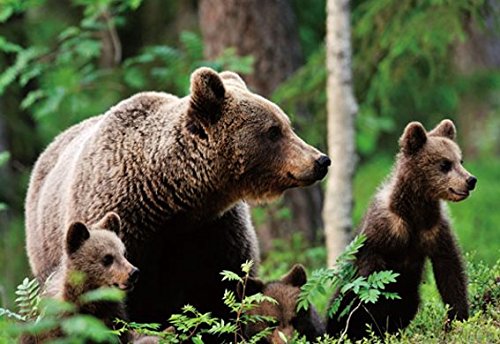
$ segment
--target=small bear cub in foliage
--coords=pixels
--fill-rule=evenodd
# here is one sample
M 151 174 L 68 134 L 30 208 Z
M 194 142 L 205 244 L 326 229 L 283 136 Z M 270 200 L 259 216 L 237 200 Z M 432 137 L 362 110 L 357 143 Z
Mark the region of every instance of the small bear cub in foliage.
M 460 251 L 457 246 L 443 201 L 463 201 L 475 187 L 477 180 L 462 165 L 462 154 L 456 142 L 456 130 L 452 121 L 444 120 L 429 133 L 419 122 L 409 122 L 399 142 L 400 148 L 392 173 L 388 179 L 378 190 L 357 232 L 366 234 L 366 242 L 357 255 L 355 264 L 361 276 L 367 276 L 376 271 L 389 270 L 399 273 L 396 282 L 387 286 L 387 291 L 399 293 L 400 299 L 393 300 L 381 299 L 375 304 L 366 304 L 352 313 L 348 326 L 347 335 L 355 339 L 365 336 L 368 323 L 374 332 L 381 335 L 385 332 L 393 333 L 406 327 L 414 317 L 417 312 L 419 304 L 419 288 L 426 258 L 430 258 L 438 290 L 443 300 L 449 307 L 448 318 L 461 320 L 468 319 L 466 275 Z M 332 335 L 337 335 L 345 329 L 348 316 L 340 318 L 335 314 L 327 323 L 327 332 Z M 358 301 L 353 294 L 346 294 L 339 309 L 343 309 L 350 304 L 356 305 Z
M 122 290 L 131 290 L 138 278 L 139 270 L 125 258 L 125 249 L 124 245 L 117 235 L 120 229 L 120 217 L 115 213 L 109 212 L 95 225 L 90 229 L 83 222 L 75 222 L 70 225 L 66 235 L 65 248 L 61 263 L 53 274 L 46 280 L 42 296 L 70 302 L 77 307 L 77 313 L 91 315 L 103 321 L 108 328 L 113 328 L 115 318 L 126 319 L 124 305 L 119 302 L 102 301 L 82 303 L 81 296 L 85 293 L 103 287 L 117 287 Z M 23 336 L 22 343 L 39 343 L 54 338 L 64 336 L 60 328 L 38 336 Z M 127 344 L 131 338 L 129 334 L 125 334 L 120 341 Z
M 248 312 L 251 315 L 270 316 L 277 320 L 277 324 L 267 324 L 263 322 L 249 323 L 245 329 L 245 335 L 249 338 L 259 332 L 270 326 L 276 326 L 275 330 L 263 341 L 269 343 L 284 343 L 283 339 L 280 337 L 279 332 L 283 333 L 287 338 L 291 338 L 295 329 L 301 335 L 305 335 L 308 341 L 314 341 L 314 339 L 324 334 L 325 330 L 325 325 L 312 305 L 306 310 L 296 311 L 298 298 L 300 293 L 300 289 L 307 281 L 306 271 L 302 265 L 297 264 L 286 274 L 280 280 L 266 283 L 258 278 L 249 277 L 247 281 L 245 293 L 249 295 L 261 293 L 274 299 L 278 303 L 276 304 L 264 301 Z M 238 293 L 241 298 L 242 295 L 242 286 L 238 284 Z

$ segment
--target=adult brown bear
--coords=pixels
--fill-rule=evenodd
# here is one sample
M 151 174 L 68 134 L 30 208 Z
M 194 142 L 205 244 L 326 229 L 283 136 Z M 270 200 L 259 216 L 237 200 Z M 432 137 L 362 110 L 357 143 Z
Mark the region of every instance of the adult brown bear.
M 264 201 L 278 196 L 288 188 L 309 185 L 324 177 L 330 164 L 330 159 L 302 141 L 292 130 L 289 119 L 277 105 L 249 91 L 238 75 L 230 72 L 217 73 L 209 68 L 200 68 L 191 75 L 191 94 L 183 99 L 164 93 L 147 92 L 138 94 L 116 105 L 103 115 L 92 118 L 72 127 L 57 137 L 39 158 L 32 173 L 26 204 L 27 247 L 31 267 L 35 276 L 43 280 L 55 269 L 62 253 L 65 224 L 78 220 L 92 223 L 110 211 L 116 212 L 122 220 L 121 237 L 126 246 L 128 257 L 141 271 L 141 279 L 128 299 L 128 310 L 133 321 L 166 323 L 169 315 L 189 302 L 201 310 L 224 316 L 226 309 L 221 300 L 225 286 L 220 281 L 219 272 L 225 269 L 239 272 L 241 263 L 248 259 L 259 260 L 258 247 L 245 200 Z

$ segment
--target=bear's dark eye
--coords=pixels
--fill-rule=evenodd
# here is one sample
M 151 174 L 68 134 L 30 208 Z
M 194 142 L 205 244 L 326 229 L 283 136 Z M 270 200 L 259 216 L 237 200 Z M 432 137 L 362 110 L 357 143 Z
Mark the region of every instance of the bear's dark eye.
M 440 168 L 441 172 L 446 173 L 450 171 L 452 167 L 452 162 L 449 160 L 444 160 L 440 162 Z
M 270 127 L 267 133 L 267 137 L 273 142 L 275 142 L 281 138 L 282 134 L 281 130 L 279 126 L 274 126 Z
M 110 266 L 113 263 L 114 259 L 112 255 L 110 254 L 108 254 L 104 256 L 102 260 L 102 264 L 106 267 Z

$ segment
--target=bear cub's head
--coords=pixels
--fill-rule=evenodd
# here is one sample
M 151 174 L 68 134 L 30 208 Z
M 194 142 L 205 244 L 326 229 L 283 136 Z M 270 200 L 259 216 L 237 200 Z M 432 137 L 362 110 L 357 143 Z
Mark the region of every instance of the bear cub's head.
M 312 305 L 306 310 L 296 311 L 297 303 L 300 293 L 300 289 L 307 281 L 306 271 L 302 265 L 296 263 L 287 274 L 277 281 L 266 283 L 257 278 L 251 277 L 247 280 L 245 294 L 250 295 L 261 293 L 274 299 L 278 304 L 272 303 L 266 301 L 259 304 L 254 308 L 249 311 L 249 315 L 272 316 L 277 322 L 269 324 L 262 322 L 249 323 L 245 329 L 246 336 L 250 337 L 270 326 L 275 327 L 272 333 L 261 342 L 270 343 L 285 343 L 281 337 L 280 332 L 288 338 L 292 337 L 294 330 L 301 335 L 305 335 L 308 340 L 313 341 L 315 338 L 324 334 L 324 325 L 316 311 Z M 238 284 L 238 294 L 241 299 L 242 293 L 242 286 Z
M 68 271 L 76 271 L 83 274 L 85 289 L 90 290 L 101 287 L 109 287 L 114 286 L 124 290 L 131 290 L 138 279 L 139 274 L 139 270 L 128 261 L 125 257 L 125 246 L 118 236 L 121 224 L 119 216 L 115 213 L 109 211 L 91 230 L 83 222 L 75 222 L 70 225 L 66 235 L 66 243 L 65 247 L 67 255 L 66 262 L 66 267 Z
M 477 178 L 472 175 L 463 167 L 462 154 L 456 142 L 456 128 L 451 120 L 445 119 L 428 133 L 420 122 L 409 122 L 400 139 L 401 154 L 403 158 L 402 166 L 412 177 L 423 183 L 422 188 L 425 188 L 428 197 L 435 200 L 439 199 L 457 202 L 465 199 L 475 187 Z
M 294 133 L 289 118 L 277 105 L 262 97 L 249 91 L 245 83 L 237 74 L 227 71 L 218 73 L 209 68 L 204 67 L 196 70 L 191 77 L 191 91 L 186 128 L 190 134 L 196 136 L 197 141 L 210 147 L 209 150 L 218 152 L 217 164 L 224 167 L 225 174 L 238 186 L 239 197 L 258 201 L 276 197 L 288 188 L 309 185 L 325 177 L 331 160 L 315 148 L 307 144 Z

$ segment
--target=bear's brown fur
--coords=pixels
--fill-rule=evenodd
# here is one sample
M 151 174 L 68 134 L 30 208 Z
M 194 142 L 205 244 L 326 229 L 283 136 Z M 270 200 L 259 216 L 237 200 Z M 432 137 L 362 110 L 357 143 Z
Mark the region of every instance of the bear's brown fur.
M 109 328 L 114 328 L 114 320 L 118 318 L 126 320 L 124 305 L 120 302 L 107 302 L 103 301 L 82 303 L 81 296 L 86 292 L 103 287 L 115 286 L 123 290 L 129 290 L 137 280 L 138 270 L 125 257 L 125 247 L 117 235 L 120 228 L 120 218 L 114 213 L 110 212 L 100 221 L 90 229 L 82 222 L 75 222 L 70 225 L 66 234 L 65 249 L 60 264 L 44 284 L 42 296 L 72 303 L 77 307 L 76 312 L 80 314 L 89 314 L 101 320 Z M 21 343 L 41 343 L 64 335 L 59 328 L 37 336 L 22 336 Z M 120 340 L 126 344 L 132 337 L 128 334 L 124 334 Z
M 460 252 L 455 241 L 443 201 L 460 201 L 466 198 L 475 186 L 476 180 L 462 165 L 461 151 L 455 142 L 456 130 L 452 120 L 443 120 L 436 128 L 427 133 L 421 123 L 415 122 L 408 124 L 400 140 L 401 150 L 397 157 L 394 169 L 388 180 L 380 187 L 357 232 L 364 233 L 367 238 L 365 245 L 360 249 L 355 264 L 360 275 L 365 276 L 379 270 L 392 270 L 400 274 L 395 283 L 388 285 L 387 290 L 399 294 L 401 300 L 391 300 L 381 299 L 375 304 L 365 305 L 352 314 L 347 333 L 351 338 L 359 338 L 366 335 L 366 324 L 370 325 L 375 333 L 394 332 L 407 326 L 416 314 L 419 303 L 419 287 L 426 258 L 430 257 L 437 286 L 443 300 L 450 307 L 448 315 L 449 319 L 468 319 L 468 310 L 466 276 Z M 341 333 L 346 326 L 347 315 L 340 319 L 335 316 L 327 323 L 327 332 L 334 335 Z M 353 300 L 353 295 L 348 294 L 341 303 L 341 310 Z
M 103 115 L 86 120 L 62 133 L 39 158 L 32 174 L 26 202 L 27 246 L 31 269 L 38 278 L 45 279 L 55 268 L 62 251 L 63 224 L 78 219 L 93 222 L 109 210 L 120 214 L 123 224 L 121 235 L 131 261 L 139 267 L 143 277 L 128 299 L 129 313 L 133 320 L 145 322 L 165 322 L 171 312 L 178 312 L 184 304 L 191 303 L 203 311 L 211 311 L 218 315 L 228 312 L 221 300 L 226 286 L 220 282 L 219 272 L 225 269 L 236 271 L 248 259 L 259 261 L 256 239 L 245 200 L 265 201 L 279 195 L 288 188 L 312 184 L 326 175 L 330 159 L 304 142 L 292 130 L 289 119 L 277 105 L 249 91 L 239 76 L 230 72 L 217 73 L 208 68 L 200 68 L 191 75 L 191 94 L 183 98 L 156 92 L 141 93 L 121 102 Z
M 300 334 L 306 336 L 307 340 L 312 342 L 318 337 L 325 333 L 325 326 L 319 315 L 314 307 L 311 304 L 308 309 L 297 312 L 297 302 L 301 287 L 307 282 L 307 276 L 303 265 L 295 264 L 287 274 L 277 281 L 266 283 L 255 277 L 250 277 L 247 281 L 245 294 L 250 295 L 261 293 L 274 299 L 278 303 L 263 302 L 248 312 L 250 315 L 271 316 L 276 320 L 276 324 L 267 324 L 263 322 L 249 323 L 245 329 L 245 336 L 250 337 L 270 326 L 275 326 L 273 332 L 266 338 L 263 341 L 270 343 L 285 343 L 278 332 L 280 332 L 288 338 L 292 337 L 294 330 Z M 238 285 L 238 292 L 241 298 L 243 293 L 241 285 Z

